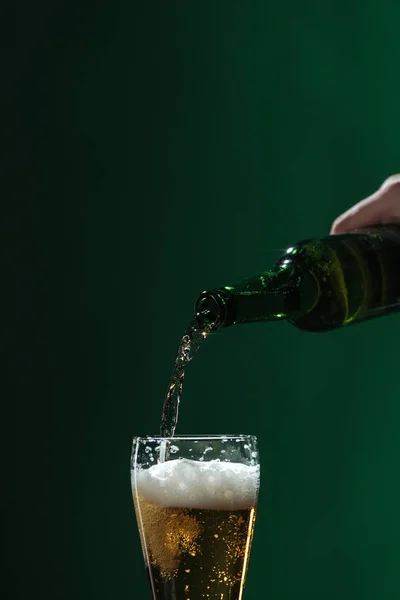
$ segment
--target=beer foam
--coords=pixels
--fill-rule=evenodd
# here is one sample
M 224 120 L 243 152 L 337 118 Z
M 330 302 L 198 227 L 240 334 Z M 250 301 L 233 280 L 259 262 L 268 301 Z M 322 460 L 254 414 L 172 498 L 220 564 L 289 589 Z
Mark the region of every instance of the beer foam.
M 147 469 L 138 469 L 132 473 L 132 487 L 148 502 L 165 507 L 225 510 L 237 510 L 251 508 L 256 504 L 259 485 L 259 479 L 260 473 L 259 466 L 249 466 L 241 463 L 223 462 L 215 460 L 201 462 L 184 459 L 177 459 L 154 465 Z

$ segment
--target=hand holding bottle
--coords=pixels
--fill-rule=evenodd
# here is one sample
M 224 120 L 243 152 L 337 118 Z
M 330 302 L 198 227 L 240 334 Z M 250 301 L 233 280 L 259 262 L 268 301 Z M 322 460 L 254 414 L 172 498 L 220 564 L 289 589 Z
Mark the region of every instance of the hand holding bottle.
M 345 234 L 308 239 L 291 245 L 278 260 L 273 268 L 249 279 L 204 293 L 198 298 L 195 309 L 196 319 L 201 331 L 207 325 L 213 329 L 239 323 L 286 320 L 301 330 L 316 332 L 327 331 L 351 324 L 400 311 L 400 174 L 390 176 L 375 193 L 357 204 L 336 219 L 331 228 L 331 234 Z
M 371 225 L 400 223 L 400 174 L 396 174 L 386 179 L 380 188 L 373 194 L 355 205 L 340 216 L 334 222 L 331 229 L 331 234 L 338 234 L 347 233 L 363 227 L 367 227 Z

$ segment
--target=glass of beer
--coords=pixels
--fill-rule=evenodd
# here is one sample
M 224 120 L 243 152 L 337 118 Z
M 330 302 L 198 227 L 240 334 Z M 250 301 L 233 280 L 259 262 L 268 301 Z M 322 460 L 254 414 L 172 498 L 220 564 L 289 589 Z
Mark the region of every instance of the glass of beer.
M 256 437 L 246 435 L 205 435 L 201 436 L 181 436 L 172 438 L 146 437 L 134 439 L 131 461 L 131 480 L 135 508 L 152 600 L 242 600 L 254 528 L 260 477 L 259 457 Z

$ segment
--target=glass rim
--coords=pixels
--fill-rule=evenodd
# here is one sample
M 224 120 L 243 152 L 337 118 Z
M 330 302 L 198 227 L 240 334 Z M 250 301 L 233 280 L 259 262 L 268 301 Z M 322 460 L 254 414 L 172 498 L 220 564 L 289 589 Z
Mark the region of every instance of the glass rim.
M 257 440 L 257 436 L 253 434 L 184 434 L 171 437 L 166 436 L 162 436 L 156 435 L 134 436 L 133 441 L 145 441 L 143 440 L 152 441 L 174 441 L 217 440 L 241 440 L 250 439 Z

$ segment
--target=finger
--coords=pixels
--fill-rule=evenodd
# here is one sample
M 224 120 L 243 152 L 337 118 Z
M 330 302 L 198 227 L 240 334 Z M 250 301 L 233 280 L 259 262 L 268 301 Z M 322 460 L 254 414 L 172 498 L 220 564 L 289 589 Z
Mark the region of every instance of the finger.
M 394 174 L 387 178 L 383 183 L 380 189 L 392 188 L 390 189 L 393 190 L 397 189 L 397 193 L 399 193 L 398 191 L 400 183 L 400 174 Z
M 358 203 L 337 218 L 334 222 L 331 229 L 331 234 L 345 233 L 355 229 L 380 222 L 380 216 L 382 212 L 382 206 L 380 201 L 382 196 L 379 189 L 379 191 Z
M 394 175 L 386 180 L 378 191 L 360 202 L 338 217 L 334 222 L 331 229 L 331 234 L 345 233 L 360 228 L 372 225 L 400 222 L 400 175 Z

